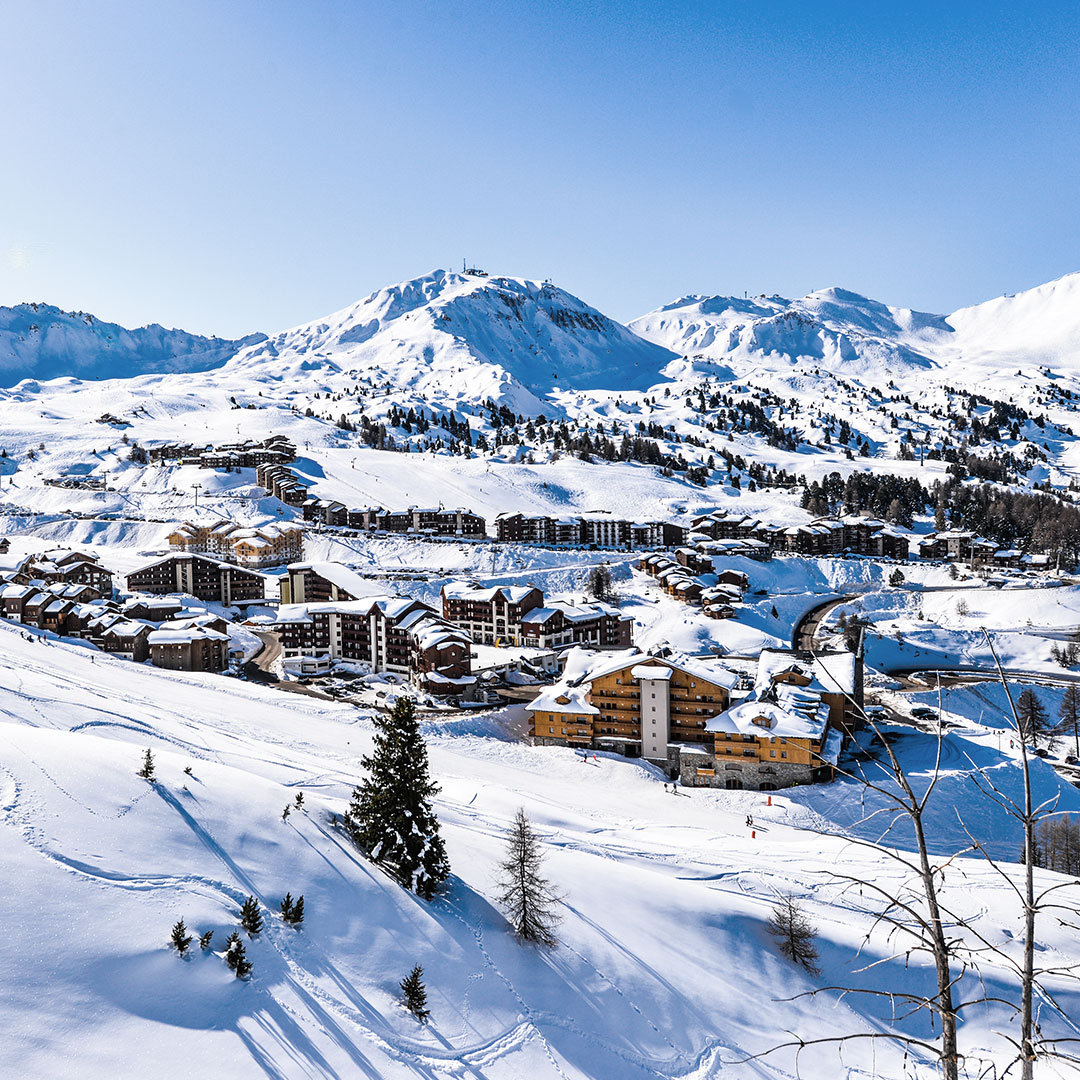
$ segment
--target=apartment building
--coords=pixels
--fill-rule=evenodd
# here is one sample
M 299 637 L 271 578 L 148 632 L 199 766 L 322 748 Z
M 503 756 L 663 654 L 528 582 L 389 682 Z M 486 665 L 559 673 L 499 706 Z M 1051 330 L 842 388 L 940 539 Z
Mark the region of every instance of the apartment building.
M 851 699 L 861 696 L 861 660 L 853 654 L 827 656 L 822 662 L 771 649 L 760 660 L 753 691 L 737 698 L 738 677 L 718 662 L 648 656 L 634 650 L 608 657 L 575 649 L 567 657 L 562 681 L 543 691 L 527 708 L 531 718 L 530 734 L 535 745 L 559 745 L 615 751 L 661 764 L 684 785 L 733 789 L 768 790 L 830 780 L 845 738 L 858 721 Z
M 218 601 L 226 606 L 265 599 L 265 578 L 261 574 L 207 555 L 191 554 L 173 554 L 157 560 L 126 576 L 128 591 L 155 595 L 186 593 L 203 600 Z
M 518 645 L 522 643 L 522 620 L 525 615 L 544 604 L 544 593 L 533 585 L 485 587 L 473 582 L 453 582 L 443 587 L 441 593 L 443 617 L 468 632 L 473 641 L 482 644 Z
M 210 525 L 202 525 L 185 522 L 167 536 L 171 548 L 176 551 L 214 556 L 218 559 L 253 568 L 276 566 L 299 560 L 303 557 L 303 533 L 299 528 L 287 523 L 272 522 L 256 528 L 243 526 L 227 519 L 220 519 Z
M 273 618 L 264 622 L 280 636 L 286 668 L 298 674 L 326 673 L 335 661 L 356 661 L 376 672 L 391 672 L 404 675 L 426 691 L 444 694 L 464 691 L 471 686 L 471 640 L 460 628 L 450 625 L 425 603 L 404 597 L 386 596 L 355 600 L 283 605 Z

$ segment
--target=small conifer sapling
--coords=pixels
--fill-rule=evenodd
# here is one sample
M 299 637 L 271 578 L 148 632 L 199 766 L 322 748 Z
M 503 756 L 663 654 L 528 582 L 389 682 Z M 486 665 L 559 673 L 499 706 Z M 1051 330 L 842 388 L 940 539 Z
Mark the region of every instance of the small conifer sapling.
M 202 934 L 199 939 L 199 948 L 205 951 L 210 949 L 214 931 L 210 930 Z
M 252 971 L 252 964 L 246 957 L 245 949 L 238 932 L 234 931 L 227 940 L 226 944 L 225 961 L 228 967 L 233 970 L 237 978 L 245 978 Z
M 186 954 L 193 938 L 189 935 L 183 917 L 174 924 L 172 930 L 171 943 L 182 957 Z
M 250 895 L 243 904 L 241 912 L 241 924 L 243 928 L 250 935 L 257 935 L 263 928 L 262 917 L 256 899 Z
M 294 902 L 291 896 L 291 893 L 287 893 L 280 903 L 280 910 L 283 921 L 289 922 L 294 906 Z
M 420 965 L 416 965 L 408 976 L 400 982 L 400 986 L 402 993 L 402 1004 L 408 1011 L 422 1023 L 429 1017 L 430 1011 L 427 1007 L 427 1001 L 426 988 L 423 982 L 423 970 Z
M 145 752 L 142 767 L 136 774 L 149 782 L 154 782 L 155 778 L 155 766 L 153 756 L 149 747 Z
M 304 920 L 304 898 L 301 894 L 293 906 L 289 916 L 285 918 L 286 922 L 295 927 L 301 925 Z

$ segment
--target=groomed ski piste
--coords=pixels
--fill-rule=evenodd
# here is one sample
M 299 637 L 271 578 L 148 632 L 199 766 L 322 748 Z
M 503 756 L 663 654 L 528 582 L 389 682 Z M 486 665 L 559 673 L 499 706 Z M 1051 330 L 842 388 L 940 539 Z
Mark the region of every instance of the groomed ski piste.
M 889 1037 L 803 1051 L 754 1057 L 791 1038 L 897 1032 L 929 1034 L 927 1025 L 893 1023 L 887 1005 L 858 995 L 799 996 L 829 984 L 931 990 L 934 974 L 916 954 L 853 973 L 898 951 L 872 924 L 880 902 L 834 877 L 837 872 L 898 886 L 902 871 L 887 853 L 851 844 L 843 834 L 871 837 L 881 827 L 858 822 L 875 805 L 852 783 L 765 793 L 692 791 L 674 797 L 653 767 L 601 754 L 586 760 L 568 749 L 527 746 L 518 709 L 424 724 L 453 873 L 444 894 L 429 904 L 406 892 L 358 853 L 331 821 L 345 809 L 372 740 L 370 716 L 350 706 L 325 703 L 234 680 L 153 670 L 0 623 L 5 672 L 0 689 L 0 857 L 7 885 L 0 893 L 0 1074 L 27 1078 L 133 1076 L 521 1078 L 931 1077 L 936 1068 Z M 1016 830 L 975 788 L 971 771 L 983 769 L 1012 791 L 1020 775 L 992 695 L 950 690 L 945 710 L 956 724 L 929 830 L 939 853 L 962 847 L 961 817 L 1002 857 L 1015 857 Z M 522 806 L 541 834 L 548 875 L 563 897 L 560 945 L 549 952 L 518 944 L 492 898 L 507 825 Z M 978 857 L 963 857 L 945 871 L 945 896 L 987 938 L 1018 955 L 1022 918 L 1009 886 Z M 812 977 L 781 956 L 766 929 L 771 909 L 784 894 L 795 894 L 820 932 L 821 976 Z M 960 1039 L 970 1062 L 1007 1062 L 1011 1010 L 996 1005 L 966 1011 Z M 248 894 L 264 908 L 265 930 L 245 944 L 255 968 L 249 980 L 234 979 L 219 954 Z M 1080 965 L 1076 932 L 1047 917 L 1039 923 L 1039 964 Z M 423 965 L 432 1017 L 421 1026 L 398 1003 L 398 983 L 416 963 Z M 934 737 L 906 728 L 895 745 L 917 778 L 932 766 Z M 211 949 L 180 958 L 168 945 L 170 928 L 181 916 L 192 933 L 215 931 Z M 963 986 L 1014 999 L 1014 978 L 989 962 Z M 1037 795 L 1060 791 L 1063 808 L 1078 808 L 1077 793 L 1036 760 Z M 308 918 L 295 930 L 274 914 L 284 893 L 304 894 Z M 1068 1014 L 1080 1017 L 1080 993 L 1065 981 L 1049 982 Z M 1077 1035 L 1038 1002 L 1048 1033 Z M 136 775 L 147 747 L 155 754 L 157 782 Z M 281 817 L 300 791 L 305 807 Z M 1074 1076 L 1062 1065 L 1040 1075 Z

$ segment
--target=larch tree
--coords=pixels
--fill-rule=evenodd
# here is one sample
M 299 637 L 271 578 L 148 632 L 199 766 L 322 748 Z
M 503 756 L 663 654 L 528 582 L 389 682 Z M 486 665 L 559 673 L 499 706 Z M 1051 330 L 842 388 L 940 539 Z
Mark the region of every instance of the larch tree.
M 440 789 L 430 778 L 427 748 L 418 726 L 413 699 L 401 698 L 388 715 L 377 716 L 373 753 L 362 760 L 368 776 L 355 788 L 344 824 L 352 840 L 369 858 L 386 869 L 400 884 L 430 901 L 451 872 L 449 862 L 432 801 Z
M 818 954 L 815 942 L 818 932 L 793 895 L 784 895 L 772 911 L 768 931 L 776 938 L 780 951 L 794 963 L 800 965 L 809 973 L 815 975 L 821 974 L 817 963 Z
M 1063 734 L 1071 734 L 1074 746 L 1074 756 L 1080 759 L 1080 685 L 1072 683 L 1065 689 L 1059 709 L 1059 725 L 1058 730 Z
M 615 603 L 618 599 L 618 594 L 615 588 L 610 568 L 605 564 L 601 564 L 592 568 L 587 578 L 587 590 L 596 600 Z
M 507 916 L 517 935 L 523 941 L 539 945 L 552 946 L 557 944 L 556 929 L 560 920 L 558 909 L 560 899 L 553 891 L 550 883 L 541 873 L 543 856 L 538 839 L 524 810 L 519 808 L 509 831 L 505 859 L 499 864 L 500 872 L 498 901 L 507 912 Z

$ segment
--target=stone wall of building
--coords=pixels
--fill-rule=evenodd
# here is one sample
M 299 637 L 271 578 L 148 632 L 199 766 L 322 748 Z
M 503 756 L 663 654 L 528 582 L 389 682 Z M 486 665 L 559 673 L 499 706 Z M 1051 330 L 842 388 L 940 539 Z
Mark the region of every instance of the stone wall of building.
M 677 769 L 680 783 L 688 787 L 712 787 L 726 789 L 730 780 L 738 780 L 742 790 L 774 790 L 801 784 L 815 783 L 815 765 L 786 762 L 764 761 L 749 759 L 736 762 L 695 754 L 687 754 L 678 759 Z M 713 775 L 700 775 L 700 769 L 713 769 Z

